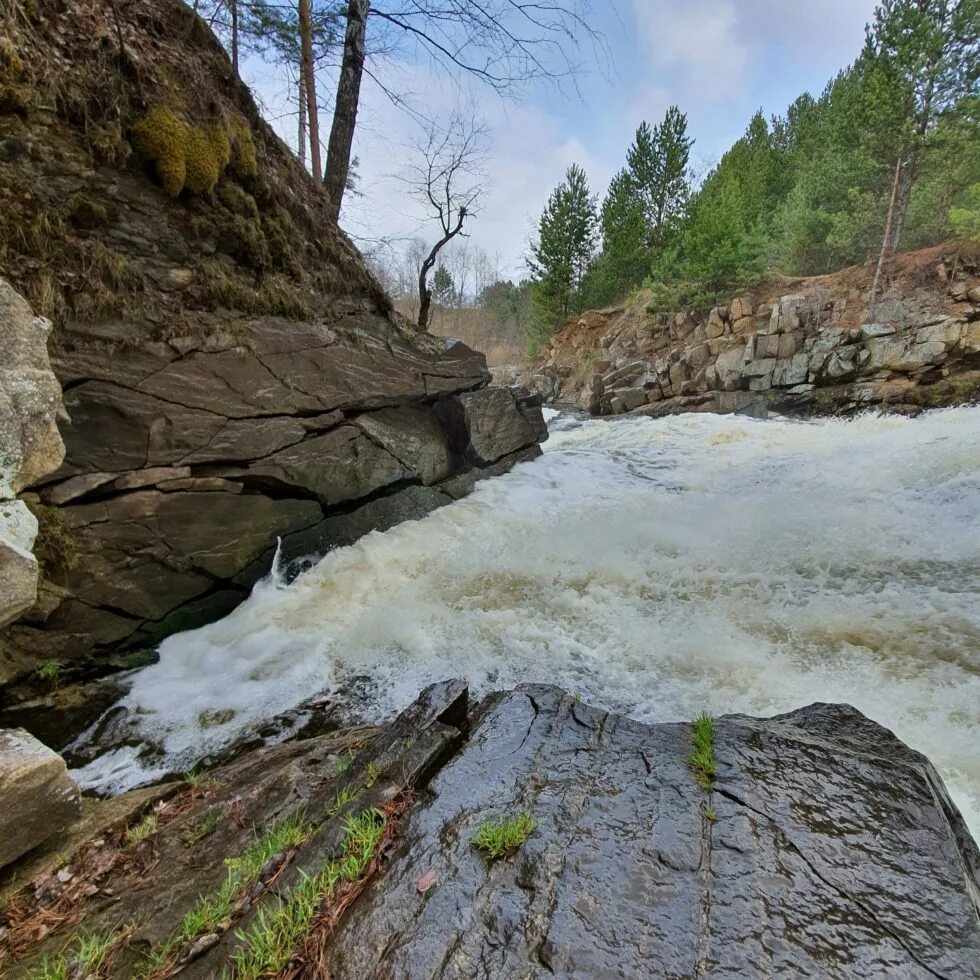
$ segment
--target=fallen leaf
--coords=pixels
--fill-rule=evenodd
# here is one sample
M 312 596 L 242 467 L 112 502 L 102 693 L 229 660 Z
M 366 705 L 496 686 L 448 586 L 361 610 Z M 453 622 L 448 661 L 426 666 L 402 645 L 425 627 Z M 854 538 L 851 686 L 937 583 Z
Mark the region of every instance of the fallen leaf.
M 437 884 L 436 872 L 431 868 L 416 880 L 416 888 L 420 894 L 424 894 Z

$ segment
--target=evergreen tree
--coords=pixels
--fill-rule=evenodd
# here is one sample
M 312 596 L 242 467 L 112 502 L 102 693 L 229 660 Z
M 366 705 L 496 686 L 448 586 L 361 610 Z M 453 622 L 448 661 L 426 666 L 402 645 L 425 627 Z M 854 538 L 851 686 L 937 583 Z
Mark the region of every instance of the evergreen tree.
M 687 137 L 687 116 L 674 105 L 667 110 L 663 121 L 652 130 L 647 122 L 643 122 L 637 130 L 635 140 L 627 155 L 628 170 L 636 193 L 643 207 L 649 230 L 649 246 L 657 250 L 667 245 L 681 223 L 688 203 L 689 191 L 688 163 L 693 140 Z
M 436 301 L 443 306 L 451 306 L 455 299 L 455 287 L 452 275 L 441 262 L 433 273 L 431 292 Z
M 582 286 L 595 252 L 596 240 L 596 200 L 590 193 L 585 172 L 574 164 L 568 168 L 564 180 L 552 193 L 539 221 L 538 238 L 532 245 L 528 264 L 533 276 L 533 292 L 538 334 L 544 336 L 572 313 L 581 310 Z
M 603 305 L 624 296 L 648 274 L 651 262 L 650 225 L 633 176 L 629 170 L 622 170 L 612 180 L 600 211 L 600 226 L 602 238 L 602 251 L 590 270 L 585 287 L 589 305 Z
M 913 188 L 920 174 L 921 155 L 928 145 L 940 117 L 963 99 L 975 93 L 980 76 L 980 0 L 882 0 L 868 29 L 867 43 L 897 81 L 903 94 L 903 116 L 899 132 L 901 143 L 895 164 L 895 174 L 872 296 L 873 305 L 884 259 L 900 246 Z

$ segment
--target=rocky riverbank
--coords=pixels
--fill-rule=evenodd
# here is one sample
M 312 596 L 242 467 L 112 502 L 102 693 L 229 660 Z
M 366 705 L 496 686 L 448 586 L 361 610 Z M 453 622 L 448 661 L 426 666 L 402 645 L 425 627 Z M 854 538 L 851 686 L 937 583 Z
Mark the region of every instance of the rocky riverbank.
M 849 414 L 870 409 L 907 414 L 971 401 L 980 391 L 980 258 L 974 250 L 946 246 L 896 257 L 889 269 L 883 295 L 869 315 L 870 270 L 861 266 L 813 279 L 774 278 L 706 312 L 659 313 L 647 292 L 629 304 L 576 317 L 557 331 L 533 373 L 531 383 L 550 400 L 568 402 L 597 415 L 633 414 L 659 416 L 691 411 L 810 414 Z
M 468 705 L 465 684 L 450 681 L 430 688 L 391 725 L 357 728 L 255 751 L 220 769 L 88 806 L 84 821 L 6 871 L 0 948 L 7 976 L 29 978 L 45 956 L 63 959 L 65 968 L 96 976 L 269 976 L 446 977 L 771 975 L 977 977 L 980 960 L 980 854 L 930 763 L 851 707 L 819 704 L 771 719 L 731 716 L 689 724 L 645 725 L 593 708 L 553 687 L 526 686 Z
M 536 455 L 546 434 L 537 399 L 518 389 L 492 388 L 482 353 L 419 332 L 397 313 L 353 246 L 329 216 L 323 189 L 265 123 L 205 22 L 179 0 L 133 0 L 113 26 L 105 5 L 91 0 L 53 0 L 0 16 L 0 272 L 0 337 L 4 348 L 39 349 L 36 365 L 16 365 L 39 376 L 46 333 L 54 375 L 40 394 L 53 440 L 59 381 L 65 397 L 60 429 L 66 452 L 32 444 L 15 411 L 29 412 L 23 378 L 5 369 L 0 403 L 2 523 L 0 581 L 19 597 L 0 613 L 0 705 L 25 704 L 21 717 L 41 718 L 36 699 L 79 679 L 147 662 L 160 639 L 227 614 L 271 568 L 278 542 L 281 562 L 323 553 L 457 499 L 479 480 Z M 42 450 L 50 465 L 25 467 L 19 462 Z M 40 584 L 30 548 L 36 521 Z

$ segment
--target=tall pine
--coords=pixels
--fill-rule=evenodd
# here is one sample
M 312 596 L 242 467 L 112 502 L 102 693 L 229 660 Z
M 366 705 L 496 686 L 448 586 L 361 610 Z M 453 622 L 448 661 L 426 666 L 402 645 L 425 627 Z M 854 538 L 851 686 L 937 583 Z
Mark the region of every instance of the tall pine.
M 596 246 L 596 199 L 590 192 L 584 169 L 574 164 L 568 168 L 564 179 L 552 193 L 540 218 L 537 239 L 531 246 L 531 255 L 528 262 L 533 278 L 533 294 L 538 341 L 571 314 L 581 309 L 583 284 L 593 258 Z

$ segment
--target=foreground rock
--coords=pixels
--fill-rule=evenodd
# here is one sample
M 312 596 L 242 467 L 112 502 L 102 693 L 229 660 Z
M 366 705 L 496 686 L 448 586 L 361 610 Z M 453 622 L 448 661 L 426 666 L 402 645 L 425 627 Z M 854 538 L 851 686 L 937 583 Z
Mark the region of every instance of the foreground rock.
M 765 415 L 770 410 L 801 414 L 846 414 L 871 409 L 912 415 L 928 408 L 962 404 L 980 395 L 980 254 L 937 248 L 895 257 L 873 323 L 868 320 L 870 272 L 862 266 L 811 279 L 773 278 L 709 311 L 668 313 L 652 311 L 647 294 L 631 306 L 587 314 L 566 324 L 555 334 L 532 382 L 548 399 L 570 402 L 597 415 L 639 414 L 657 416 L 696 411 Z
M 100 0 L 55 0 L 37 15 L 4 20 L 0 74 L 0 245 L 5 274 L 41 313 L 57 320 L 50 356 L 71 418 L 60 427 L 67 450 L 63 465 L 52 415 L 61 393 L 51 374 L 30 390 L 10 372 L 43 368 L 44 331 L 7 287 L 0 287 L 0 354 L 4 352 L 0 418 L 7 417 L 7 395 L 37 430 L 28 436 L 4 424 L 0 455 L 13 438 L 31 447 L 11 465 L 30 508 L 0 498 L 2 623 L 23 613 L 0 637 L 0 703 L 12 704 L 49 694 L 53 681 L 96 675 L 145 661 L 161 638 L 226 615 L 271 568 L 278 538 L 282 560 L 321 555 L 374 529 L 417 518 L 467 492 L 477 480 L 535 456 L 545 433 L 536 400 L 513 388 L 490 389 L 484 355 L 419 332 L 398 315 L 352 245 L 330 218 L 324 192 L 264 122 L 208 26 L 181 0 L 134 0 L 115 13 Z M 45 579 L 35 593 L 36 567 L 29 551 L 36 517 Z M 59 77 L 59 99 L 49 99 L 48 77 Z
M 23 730 L 0 730 L 0 863 L 1 869 L 45 841 L 70 827 L 80 814 L 80 791 L 74 780 L 69 776 L 63 759 Z
M 56 423 L 56 416 L 63 413 L 61 388 L 50 366 L 47 349 L 50 322 L 34 316 L 28 303 L 0 276 L 0 626 L 5 625 L 36 602 L 39 568 L 32 550 L 37 532 L 37 520 L 18 495 L 28 485 L 51 474 L 61 465 L 65 451 Z
M 771 719 L 724 717 L 714 723 L 715 785 L 702 788 L 689 767 L 692 737 L 690 724 L 643 725 L 587 706 L 553 687 L 530 686 L 492 696 L 466 714 L 465 686 L 451 681 L 428 690 L 399 720 L 383 729 L 352 729 L 253 753 L 158 803 L 152 832 L 99 829 L 99 841 L 80 850 L 58 877 L 54 862 L 7 906 L 4 939 L 8 974 L 16 977 L 84 931 L 113 936 L 112 952 L 99 975 L 133 976 L 142 956 L 157 954 L 158 976 L 251 975 L 257 963 L 272 975 L 314 977 L 745 976 L 980 977 L 980 855 L 930 763 L 848 706 L 817 705 Z M 370 855 L 319 896 L 319 911 L 292 935 L 287 951 L 274 961 L 257 957 L 264 922 L 293 920 L 295 894 L 350 848 L 342 818 L 376 807 Z M 291 812 L 299 812 L 305 832 L 240 881 L 220 920 L 201 922 L 167 945 L 202 896 L 214 896 L 229 873 L 225 858 L 241 856 Z M 490 862 L 472 844 L 484 820 L 528 813 L 537 827 L 510 855 Z M 30 928 L 44 912 L 53 934 L 38 941 Z

